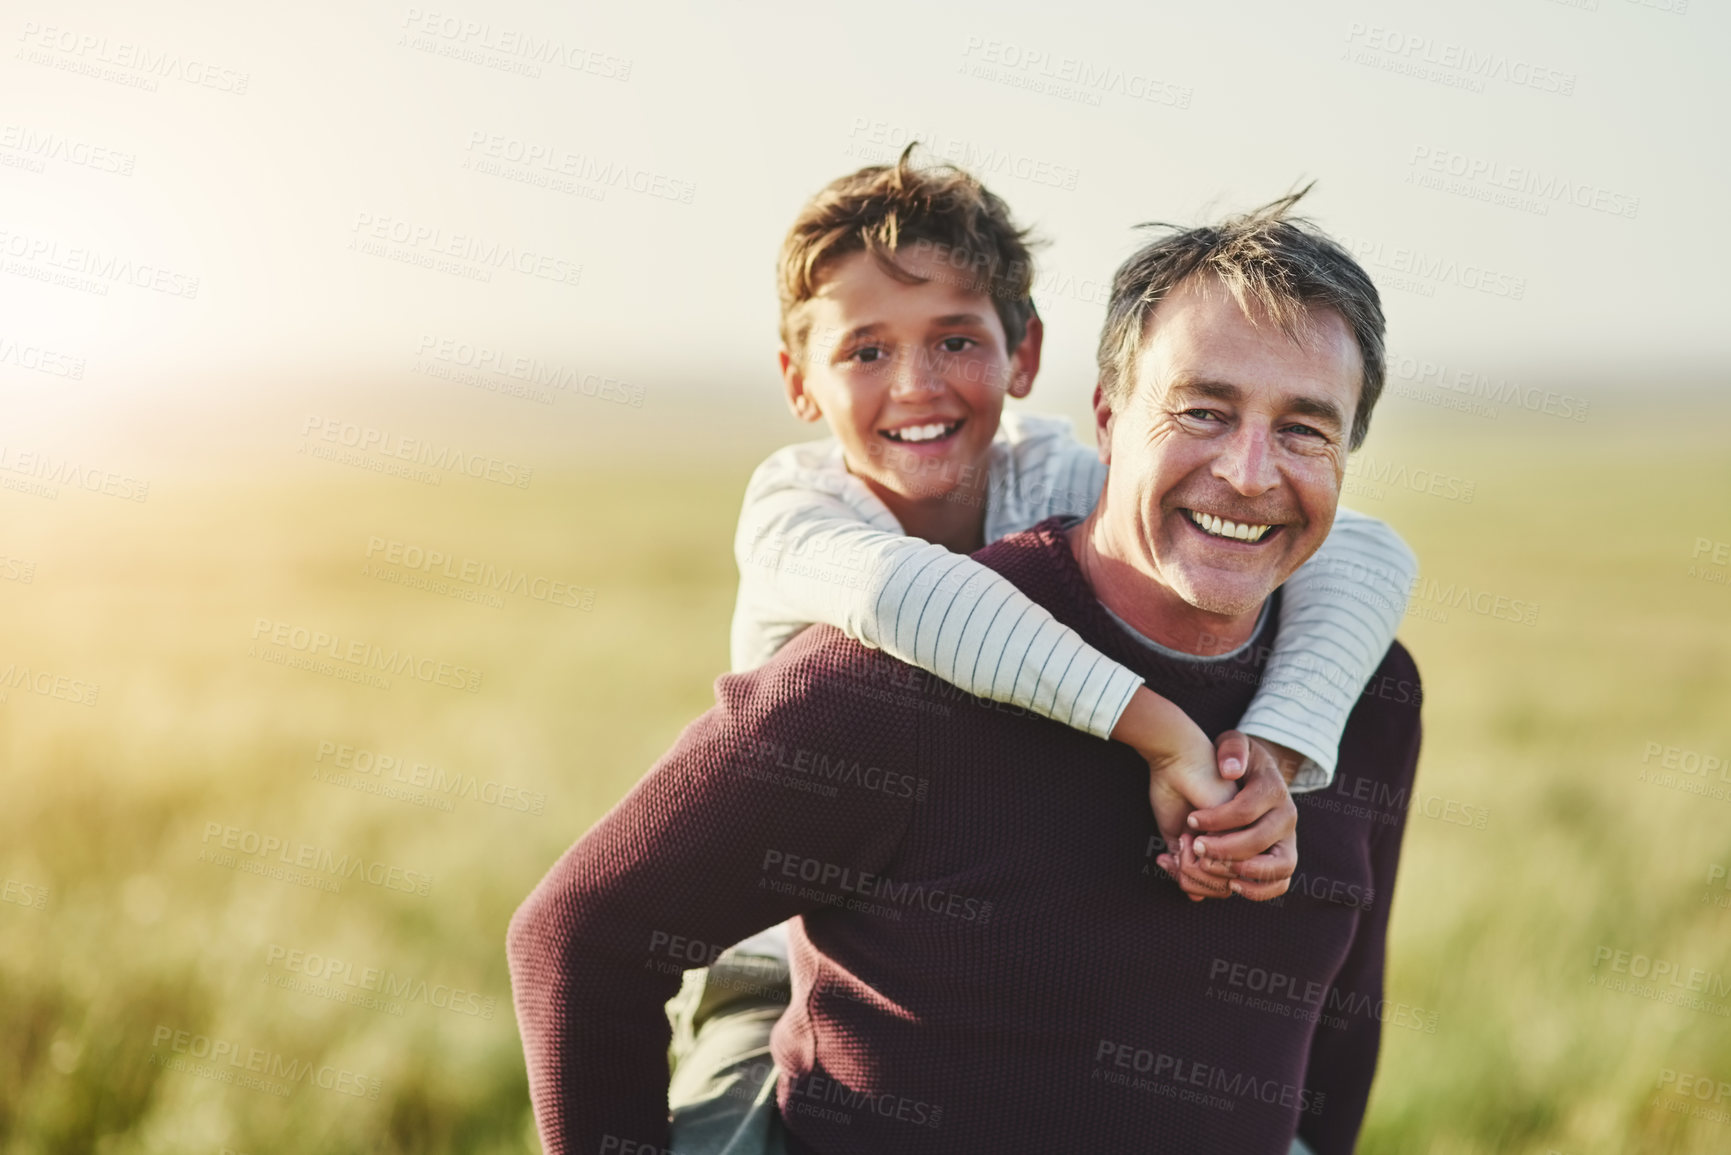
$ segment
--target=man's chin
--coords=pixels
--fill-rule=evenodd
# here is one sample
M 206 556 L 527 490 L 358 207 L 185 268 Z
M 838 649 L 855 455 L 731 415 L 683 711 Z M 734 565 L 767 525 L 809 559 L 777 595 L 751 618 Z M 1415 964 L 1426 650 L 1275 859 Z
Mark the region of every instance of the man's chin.
M 1251 575 L 1239 574 L 1223 574 L 1218 571 L 1205 571 L 1199 574 L 1180 571 L 1170 577 L 1173 590 L 1187 604 L 1205 613 L 1234 618 L 1258 612 L 1275 587 L 1275 583 L 1259 579 L 1246 580 Z

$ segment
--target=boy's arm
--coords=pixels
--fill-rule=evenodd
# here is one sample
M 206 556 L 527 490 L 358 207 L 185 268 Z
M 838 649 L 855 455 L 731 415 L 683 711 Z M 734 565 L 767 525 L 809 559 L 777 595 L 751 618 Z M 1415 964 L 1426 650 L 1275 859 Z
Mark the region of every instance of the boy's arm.
M 842 784 L 833 797 L 786 787 L 772 769 L 777 748 L 843 750 L 879 765 L 918 773 L 913 725 L 860 716 L 853 699 L 820 683 L 835 676 L 820 649 L 809 663 L 777 663 L 774 672 L 720 680 L 717 706 L 696 721 L 632 792 L 565 853 L 514 915 L 507 940 L 514 999 L 543 1151 L 553 1153 L 606 1151 L 624 1142 L 649 1152 L 667 1149 L 668 1027 L 662 1004 L 679 988 L 681 973 L 751 933 L 824 905 L 803 895 L 798 868 L 810 861 L 880 872 L 906 833 L 910 800 Z
M 765 659 L 798 622 L 831 624 L 867 645 L 926 670 L 976 696 L 1013 704 L 1101 738 L 1109 738 L 1142 679 L 1095 649 L 1002 576 L 963 554 L 873 525 L 859 506 L 838 496 L 787 486 L 767 488 L 754 481 L 742 513 L 735 549 L 742 577 L 734 631 L 735 667 Z
M 1324 544 L 1285 582 L 1278 633 L 1257 694 L 1238 725 L 1241 731 L 1294 750 L 1307 760 L 1291 782 L 1294 793 L 1324 788 L 1332 781 L 1339 743 L 1351 712 L 1391 643 L 1405 610 L 1417 566 L 1415 556 L 1393 529 L 1379 520 L 1342 507 Z

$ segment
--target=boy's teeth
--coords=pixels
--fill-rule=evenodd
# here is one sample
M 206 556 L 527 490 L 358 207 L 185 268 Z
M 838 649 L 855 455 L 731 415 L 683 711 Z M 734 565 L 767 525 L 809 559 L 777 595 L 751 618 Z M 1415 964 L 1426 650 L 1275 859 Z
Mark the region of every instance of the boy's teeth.
M 885 432 L 894 440 L 909 442 L 921 442 L 936 439 L 945 435 L 955 429 L 956 423 L 935 423 L 904 428 Z
M 1206 513 L 1190 510 L 1188 512 L 1193 522 L 1212 535 L 1253 542 L 1259 540 L 1267 533 L 1271 526 L 1235 522 Z

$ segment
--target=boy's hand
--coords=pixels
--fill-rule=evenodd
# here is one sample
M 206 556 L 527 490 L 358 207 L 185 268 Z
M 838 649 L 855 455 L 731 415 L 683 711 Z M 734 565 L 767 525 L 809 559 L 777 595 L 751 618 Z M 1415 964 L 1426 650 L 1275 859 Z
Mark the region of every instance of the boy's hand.
M 1223 764 L 1229 759 L 1242 759 L 1241 786 L 1236 796 L 1223 805 L 1198 810 L 1186 818 L 1189 831 L 1180 838 L 1178 855 L 1161 855 L 1160 865 L 1176 877 L 1193 900 L 1238 894 L 1259 902 L 1285 893 L 1296 866 L 1296 812 L 1273 745 L 1229 730 L 1216 743 Z
M 1232 799 L 1237 789 L 1217 771 L 1217 751 L 1197 725 L 1174 704 L 1144 687 L 1138 687 L 1111 736 L 1133 747 L 1149 764 L 1149 797 L 1159 831 L 1167 847 L 1177 847 L 1186 831 L 1186 817 L 1199 808 L 1218 807 Z

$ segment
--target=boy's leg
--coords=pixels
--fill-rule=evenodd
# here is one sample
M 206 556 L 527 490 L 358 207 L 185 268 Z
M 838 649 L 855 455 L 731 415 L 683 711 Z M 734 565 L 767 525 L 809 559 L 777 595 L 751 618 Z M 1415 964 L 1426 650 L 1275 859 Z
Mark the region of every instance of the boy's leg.
M 708 971 L 687 972 L 685 986 L 667 1006 L 674 1029 L 674 1067 L 669 1089 L 674 1153 L 678 1155 L 780 1155 L 782 1149 L 780 1121 L 775 1100 L 775 1067 L 769 1051 L 769 1036 L 791 995 L 787 965 L 783 959 L 731 950 L 723 953 Z

